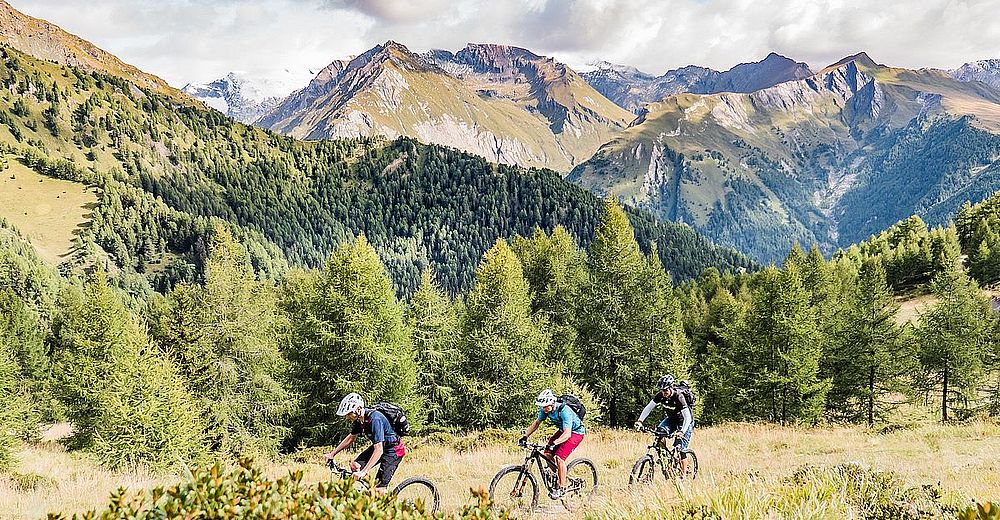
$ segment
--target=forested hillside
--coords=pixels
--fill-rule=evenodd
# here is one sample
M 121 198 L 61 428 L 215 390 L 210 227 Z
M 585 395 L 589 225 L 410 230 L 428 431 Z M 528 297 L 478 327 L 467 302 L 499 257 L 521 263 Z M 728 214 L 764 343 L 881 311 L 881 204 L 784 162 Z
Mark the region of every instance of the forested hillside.
M 328 443 L 345 427 L 329 406 L 349 391 L 360 391 L 369 399 L 403 403 L 418 428 L 515 427 L 534 415 L 533 396 L 545 386 L 580 395 L 588 406 L 587 421 L 616 427 L 632 424 L 663 372 L 692 381 L 699 396 L 696 415 L 704 423 L 745 420 L 807 425 L 833 420 L 873 425 L 889 421 L 900 406 L 935 402 L 941 420 L 997 415 L 1000 377 L 996 345 L 997 318 L 962 264 L 959 234 L 955 227 L 930 229 L 914 217 L 826 261 L 814 247 L 808 254 L 795 247 L 782 266 L 743 274 L 709 268 L 698 279 L 674 286 L 656 254 L 643 255 L 625 212 L 613 201 L 606 201 L 591 245 L 582 249 L 565 228 L 495 242 L 481 258 L 471 290 L 455 299 L 443 291 L 432 270 L 423 271 L 418 289 L 410 299 L 398 299 L 383 262 L 364 236 L 341 244 L 320 270 L 289 270 L 276 279 L 258 279 L 248 247 L 217 227 L 200 283 L 180 283 L 162 295 L 138 301 L 111 285 L 101 269 L 85 280 L 61 277 L 45 266 L 17 234 L 4 230 L 0 275 L 0 362 L 0 385 L 21 413 L 3 413 L 0 451 L 37 433 L 37 423 L 68 418 L 76 427 L 71 447 L 88 451 L 112 468 L 139 463 L 160 467 L 217 456 L 230 457 Z M 912 326 L 898 323 L 896 291 L 930 290 L 938 299 Z M 963 225 L 995 234 L 995 216 L 967 208 Z
M 423 267 L 432 266 L 450 293 L 469 288 L 477 260 L 496 239 L 561 225 L 583 244 L 591 240 L 601 201 L 584 190 L 566 183 L 555 172 L 496 165 L 450 149 L 403 140 L 391 141 L 368 139 L 304 143 L 234 122 L 213 111 L 181 105 L 118 78 L 42 62 L 10 49 L 2 49 L 4 61 L 0 138 L 5 153 L 42 173 L 99 186 L 100 198 L 89 229 L 82 234 L 76 250 L 82 256 L 101 248 L 118 267 L 152 275 L 154 287 L 163 288 L 178 280 L 197 280 L 214 227 L 207 217 L 219 217 L 239 239 L 251 241 L 255 266 L 264 271 L 280 270 L 285 258 L 293 265 L 317 267 L 342 241 L 364 234 L 386 262 L 398 291 L 412 292 Z M 716 247 L 686 227 L 659 223 L 644 213 L 631 212 L 644 250 L 655 241 L 662 260 L 673 276 L 681 280 L 695 275 L 706 266 L 745 268 L 752 265 L 738 253 Z

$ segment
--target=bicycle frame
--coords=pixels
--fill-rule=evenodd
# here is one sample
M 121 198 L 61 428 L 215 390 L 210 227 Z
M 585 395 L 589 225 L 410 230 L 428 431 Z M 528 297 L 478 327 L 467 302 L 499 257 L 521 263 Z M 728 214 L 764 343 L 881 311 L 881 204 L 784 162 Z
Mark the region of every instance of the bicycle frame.
M 673 436 L 659 430 L 644 428 L 642 431 L 653 434 L 653 440 L 647 447 L 647 455 L 652 457 L 655 465 L 659 465 L 664 476 L 668 476 L 668 471 L 675 471 L 679 472 L 681 467 L 681 451 L 680 446 L 673 441 Z M 663 462 L 669 462 L 669 466 Z
M 530 449 L 521 466 L 524 472 L 529 472 L 531 468 L 532 462 L 534 462 L 542 481 L 546 488 L 550 492 L 554 489 L 553 484 L 558 482 L 558 469 L 554 462 L 545 457 L 543 451 L 545 446 L 529 443 L 522 446 Z M 548 465 L 549 475 L 545 473 L 545 465 Z

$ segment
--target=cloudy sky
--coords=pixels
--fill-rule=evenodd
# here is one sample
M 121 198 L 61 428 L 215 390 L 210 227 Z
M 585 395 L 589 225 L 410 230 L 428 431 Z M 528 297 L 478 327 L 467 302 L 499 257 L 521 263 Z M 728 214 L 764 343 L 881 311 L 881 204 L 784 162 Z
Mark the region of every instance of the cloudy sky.
M 759 60 L 772 50 L 819 67 L 864 49 L 879 63 L 899 66 L 952 68 L 972 59 L 1000 58 L 1000 0 L 427 0 L 86 0 L 10 0 L 14 7 L 33 16 L 49 20 L 177 86 L 213 80 L 232 70 L 294 82 L 335 59 L 355 54 L 391 38 L 417 51 L 432 48 L 460 49 L 467 42 L 487 42 L 519 45 L 579 67 L 598 59 L 628 64 L 656 73 L 692 63 L 724 70 L 740 62 Z

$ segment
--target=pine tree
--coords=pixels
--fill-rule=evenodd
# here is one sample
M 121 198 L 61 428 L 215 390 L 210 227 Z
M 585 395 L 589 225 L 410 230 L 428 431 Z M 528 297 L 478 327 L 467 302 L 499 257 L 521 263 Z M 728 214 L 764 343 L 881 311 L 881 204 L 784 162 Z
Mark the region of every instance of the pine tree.
M 564 227 L 558 225 L 549 236 L 537 227 L 530 239 L 518 236 L 513 239 L 511 246 L 522 263 L 525 277 L 529 284 L 532 297 L 532 312 L 546 320 L 552 336 L 552 347 L 547 354 L 547 360 L 565 363 L 570 371 L 575 371 L 579 366 L 573 347 L 576 340 L 576 319 L 579 297 L 587 280 L 587 256 Z
M 863 420 L 870 427 L 893 409 L 886 397 L 892 394 L 904 393 L 907 389 L 905 384 L 915 370 L 915 352 L 896 321 L 898 306 L 894 299 L 881 262 L 873 258 L 867 258 L 862 265 L 853 289 L 850 293 L 838 340 L 838 349 L 827 356 L 824 372 L 832 379 L 833 385 L 828 396 L 829 407 L 844 414 L 849 420 Z
M 580 357 L 588 363 L 578 376 L 605 403 L 607 419 L 611 425 L 622 425 L 630 422 L 645 403 L 652 381 L 639 382 L 637 377 L 649 378 L 650 350 L 660 346 L 651 346 L 658 326 L 649 308 L 654 302 L 649 295 L 650 268 L 635 239 L 633 230 L 626 214 L 614 199 L 610 198 L 605 202 L 605 211 L 590 248 L 589 259 L 590 280 L 581 300 L 578 347 Z M 659 359 L 668 359 L 674 353 L 656 351 L 651 354 Z
M 453 413 L 455 406 L 458 364 L 460 352 L 457 347 L 459 338 L 458 319 L 455 308 L 434 280 L 433 272 L 428 268 L 423 270 L 419 287 L 412 297 L 406 316 L 407 327 L 411 330 L 413 347 L 418 370 L 416 391 L 424 398 L 428 424 L 443 424 Z
M 363 236 L 336 249 L 322 273 L 293 274 L 286 283 L 282 305 L 290 315 L 292 340 L 287 354 L 298 389 L 304 395 L 296 429 L 292 442 L 334 443 L 334 434 L 347 426 L 335 413 L 342 396 L 357 391 L 370 403 L 385 400 L 398 402 L 416 417 L 420 416 L 419 403 L 413 399 L 416 380 L 416 368 L 409 332 L 403 324 L 403 312 L 382 263 L 373 248 Z
M 476 274 L 476 284 L 469 294 L 461 326 L 461 397 L 458 404 L 458 414 L 466 426 L 477 427 L 495 426 L 508 427 L 523 423 L 532 413 L 534 398 L 541 389 L 552 386 L 554 370 L 542 361 L 551 341 L 531 315 L 531 299 L 520 261 L 502 238 L 485 254 Z
M 153 348 L 140 320 L 126 309 L 121 299 L 108 284 L 104 273 L 98 273 L 87 285 L 83 294 L 70 294 L 63 298 L 62 314 L 57 328 L 56 375 L 60 394 L 67 406 L 69 417 L 77 428 L 73 444 L 93 452 L 106 465 L 113 468 L 144 466 L 162 468 L 197 459 L 203 452 L 202 437 L 204 428 L 199 418 L 197 406 L 172 362 Z
M 918 335 L 920 343 L 920 361 L 934 384 L 940 384 L 941 398 L 941 419 L 945 422 L 949 420 L 949 402 L 959 400 L 973 390 L 983 370 L 989 332 L 992 325 L 987 302 L 978 294 L 978 286 L 963 272 L 956 267 L 940 274 L 932 281 L 931 288 L 939 300 L 931 309 L 920 317 Z
M 153 334 L 158 344 L 174 358 L 191 389 L 201 402 L 207 428 L 206 436 L 213 450 L 232 456 L 248 454 L 274 454 L 286 433 L 284 425 L 294 406 L 293 396 L 286 390 L 284 381 L 287 365 L 280 350 L 285 340 L 287 324 L 284 315 L 279 311 L 274 287 L 270 283 L 257 281 L 246 248 L 234 240 L 227 230 L 219 228 L 206 266 L 204 287 L 183 284 L 175 288 L 154 310 Z
M 741 388 L 745 389 L 743 404 L 750 415 L 780 422 L 814 423 L 822 413 L 829 382 L 819 376 L 819 363 L 822 355 L 821 336 L 814 308 L 810 305 L 808 292 L 803 286 L 800 272 L 796 264 L 789 264 L 782 270 L 771 268 L 762 272 L 755 281 L 752 307 L 744 324 L 739 325 L 729 332 L 729 339 L 734 345 L 736 353 L 736 364 L 742 376 Z

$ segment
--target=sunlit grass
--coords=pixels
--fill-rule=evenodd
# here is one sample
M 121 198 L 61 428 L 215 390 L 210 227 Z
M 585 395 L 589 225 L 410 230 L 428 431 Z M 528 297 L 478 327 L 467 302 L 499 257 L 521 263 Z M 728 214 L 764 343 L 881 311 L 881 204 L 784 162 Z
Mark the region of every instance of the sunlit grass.
M 660 518 L 684 510 L 702 507 L 722 513 L 724 518 L 858 518 L 857 505 L 846 488 L 844 476 L 829 468 L 845 464 L 864 469 L 859 480 L 869 479 L 872 472 L 891 472 L 904 489 L 930 485 L 940 490 L 942 503 L 959 506 L 974 500 L 1000 499 L 1000 426 L 986 422 L 956 426 L 926 425 L 879 435 L 857 427 L 796 428 L 751 424 L 733 424 L 697 429 L 691 446 L 698 451 L 702 472 L 698 480 L 679 484 L 659 479 L 652 487 L 631 491 L 626 484 L 633 462 L 645 451 L 646 436 L 631 432 L 593 429 L 576 454 L 593 460 L 599 469 L 599 491 L 586 512 L 570 513 L 546 498 L 541 498 L 541 516 L 562 518 L 597 517 L 623 518 L 632 517 Z M 110 492 L 121 485 L 136 490 L 181 479 L 181 474 L 153 475 L 143 472 L 108 472 L 81 455 L 69 453 L 52 443 L 24 448 L 19 454 L 18 474 L 39 477 L 35 489 L 26 489 L 10 478 L 0 478 L 0 518 L 37 518 L 50 511 L 72 512 L 102 506 Z M 487 486 L 494 473 L 505 465 L 519 462 L 524 454 L 513 444 L 517 434 L 489 432 L 475 436 L 434 435 L 430 438 L 407 440 L 412 449 L 397 474 L 396 482 L 418 473 L 432 478 L 441 491 L 443 509 L 454 510 L 469 502 L 469 489 Z M 294 468 L 305 469 L 307 482 L 331 478 L 320 462 L 322 448 L 315 448 L 267 465 L 268 475 L 279 476 Z M 797 482 L 789 480 L 802 466 L 816 466 L 818 474 L 807 473 Z

